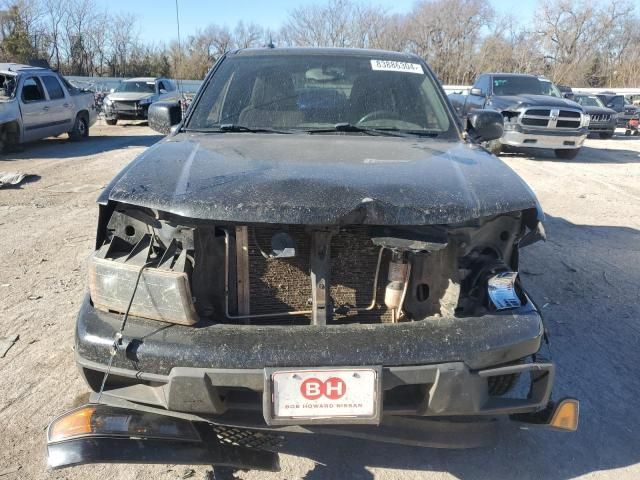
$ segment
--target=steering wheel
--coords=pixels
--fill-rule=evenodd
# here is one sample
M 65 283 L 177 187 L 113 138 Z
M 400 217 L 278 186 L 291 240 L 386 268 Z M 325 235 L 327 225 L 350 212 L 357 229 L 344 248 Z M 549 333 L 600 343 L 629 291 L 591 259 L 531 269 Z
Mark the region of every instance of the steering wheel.
M 381 118 L 394 119 L 398 119 L 399 117 L 398 113 L 386 110 L 376 110 L 365 115 L 356 123 L 359 124 L 369 121 Z

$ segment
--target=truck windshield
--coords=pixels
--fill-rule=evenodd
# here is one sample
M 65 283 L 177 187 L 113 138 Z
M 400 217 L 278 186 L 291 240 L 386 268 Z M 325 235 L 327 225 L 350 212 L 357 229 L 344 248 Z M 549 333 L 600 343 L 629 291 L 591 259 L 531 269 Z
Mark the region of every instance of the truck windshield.
M 592 96 L 575 96 L 576 100 L 579 104 L 583 106 L 598 107 L 604 107 L 604 105 L 599 98 Z
M 495 76 L 493 79 L 493 95 L 518 95 L 523 94 L 546 95 L 551 95 L 548 88 L 537 77 L 519 76 Z M 552 85 L 550 81 L 545 83 Z
M 153 82 L 137 81 L 125 81 L 121 82 L 115 90 L 117 92 L 126 92 L 149 93 L 155 93 L 155 85 Z
M 420 63 L 408 61 L 403 56 L 395 61 L 363 55 L 281 55 L 272 54 L 249 56 L 230 56 L 219 65 L 197 104 L 186 128 L 192 130 L 231 130 L 230 126 L 248 129 L 276 129 L 291 132 L 331 132 L 334 127 L 346 125 L 356 127 L 348 131 L 356 133 L 373 129 L 433 135 L 454 134 L 455 128 L 434 81 Z

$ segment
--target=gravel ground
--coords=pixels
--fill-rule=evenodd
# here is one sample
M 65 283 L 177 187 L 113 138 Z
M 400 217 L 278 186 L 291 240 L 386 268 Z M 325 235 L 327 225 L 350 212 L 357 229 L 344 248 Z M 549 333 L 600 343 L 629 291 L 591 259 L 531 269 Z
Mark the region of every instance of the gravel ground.
M 495 447 L 463 451 L 408 448 L 332 437 L 302 437 L 282 457 L 281 474 L 239 473 L 242 479 L 535 479 L 562 480 L 571 478 L 638 479 L 640 475 L 640 382 L 636 369 L 640 356 L 640 137 L 617 137 L 611 140 L 589 140 L 576 160 L 561 161 L 545 156 L 511 155 L 502 158 L 535 189 L 547 214 L 548 242 L 524 249 L 522 256 L 522 274 L 530 292 L 542 307 L 551 335 L 553 359 L 559 364 L 555 396 L 576 395 L 581 401 L 581 424 L 578 433 L 569 434 L 505 426 Z M 85 289 L 85 261 L 91 251 L 97 215 L 95 198 L 111 177 L 139 153 L 160 138 L 144 125 L 127 124 L 114 127 L 95 126 L 90 140 L 74 144 L 61 137 L 29 145 L 23 153 L 0 158 L 0 171 L 23 171 L 36 175 L 17 189 L 0 189 L 0 337 L 19 334 L 19 340 L 0 361 L 0 479 L 153 479 L 205 478 L 208 468 L 176 466 L 84 466 L 51 473 L 44 463 L 44 429 L 53 416 L 82 401 L 87 389 L 77 374 L 73 360 L 73 334 L 74 318 Z

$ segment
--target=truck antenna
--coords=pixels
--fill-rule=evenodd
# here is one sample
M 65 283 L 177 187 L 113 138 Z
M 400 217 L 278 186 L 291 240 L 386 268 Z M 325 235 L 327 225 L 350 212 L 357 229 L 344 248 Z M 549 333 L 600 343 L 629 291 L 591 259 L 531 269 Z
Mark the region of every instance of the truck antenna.
M 180 76 L 177 68 L 181 65 L 182 56 L 181 41 L 180 30 L 179 9 L 178 0 L 175 0 L 176 16 L 177 30 L 178 52 L 178 56 L 176 66 L 176 78 L 178 85 L 178 89 L 182 98 L 184 94 L 181 81 L 178 77 Z

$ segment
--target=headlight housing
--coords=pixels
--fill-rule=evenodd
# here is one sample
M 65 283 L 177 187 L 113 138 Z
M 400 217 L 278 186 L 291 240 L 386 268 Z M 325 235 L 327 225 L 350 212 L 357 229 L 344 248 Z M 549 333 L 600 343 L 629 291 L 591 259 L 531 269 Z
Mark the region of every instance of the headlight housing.
M 588 127 L 590 123 L 590 120 L 591 118 L 589 114 L 582 114 L 581 121 L 581 127 Z
M 113 102 L 109 97 L 105 97 L 103 101 L 104 105 L 109 106 L 110 106 L 114 103 Z
M 125 313 L 131 301 L 131 306 L 129 311 L 131 315 L 175 324 L 192 325 L 198 321 L 190 286 L 191 265 L 186 249 L 181 249 L 173 242 L 162 252 L 150 234 L 144 234 L 133 248 L 120 237 L 116 236 L 92 255 L 89 260 L 89 287 L 91 299 L 95 308 L 103 311 Z
M 150 105 L 152 102 L 153 104 L 153 98 L 151 97 L 140 100 L 138 103 L 138 105 L 143 106 Z

